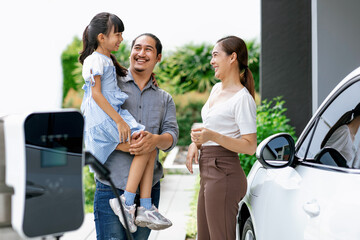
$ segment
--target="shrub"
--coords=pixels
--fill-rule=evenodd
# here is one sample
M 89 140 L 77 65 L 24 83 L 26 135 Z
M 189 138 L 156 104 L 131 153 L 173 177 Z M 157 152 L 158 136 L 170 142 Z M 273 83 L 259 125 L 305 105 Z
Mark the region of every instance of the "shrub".
M 180 94 L 195 90 L 199 92 L 210 91 L 211 87 L 216 83 L 213 70 L 210 64 L 211 57 L 212 45 L 205 44 L 199 45 L 188 44 L 178 49 L 162 60 L 156 70 L 157 78 L 162 85 L 170 84 L 171 89 L 169 89 L 171 93 Z
M 260 49 L 260 45 L 255 40 L 251 40 L 251 41 L 246 42 L 248 53 L 249 58 L 248 63 L 249 68 L 251 71 L 252 72 L 255 84 L 255 91 L 258 92 L 259 92 L 259 69 Z
M 188 105 L 184 106 L 179 106 L 179 105 L 175 108 L 177 109 L 176 114 L 178 124 L 179 128 L 179 137 L 177 145 L 182 146 L 186 146 L 190 144 L 191 140 L 190 133 L 192 125 L 197 122 L 202 122 L 201 115 L 201 110 L 204 103 L 200 101 L 196 102 L 190 102 Z
M 285 101 L 280 97 L 276 97 L 270 101 L 266 100 L 262 101 L 262 104 L 257 107 L 257 145 L 266 138 L 274 134 L 282 132 L 286 132 L 290 134 L 296 142 L 295 129 L 289 123 L 290 119 L 287 118 L 285 114 L 287 109 L 284 107 Z M 256 156 L 254 155 L 239 154 L 241 165 L 247 175 L 256 160 Z
M 82 43 L 80 39 L 76 37 L 75 36 L 72 43 L 68 45 L 66 49 L 64 51 L 61 56 L 62 67 L 63 71 L 63 99 L 65 98 L 69 90 L 72 88 L 76 90 L 80 89 L 81 87 L 75 80 L 74 76 L 73 75 L 73 71 L 78 67 L 77 62 L 78 64 L 79 51 L 81 51 L 82 47 Z
M 187 44 L 170 53 L 165 57 L 162 60 L 155 70 L 159 83 L 172 94 L 181 94 L 193 91 L 201 92 L 210 91 L 212 87 L 217 81 L 214 75 L 214 71 L 210 63 L 212 56 L 213 45 L 205 43 L 199 45 L 191 44 Z M 255 83 L 255 90 L 259 92 L 259 68 L 260 46 L 254 39 L 246 42 L 248 50 L 249 61 L 248 62 L 249 68 L 253 75 Z
M 85 203 L 85 211 L 86 213 L 93 212 L 93 203 L 95 191 L 96 188 L 94 178 L 94 174 L 89 171 L 89 167 L 84 167 L 83 170 L 83 179 Z

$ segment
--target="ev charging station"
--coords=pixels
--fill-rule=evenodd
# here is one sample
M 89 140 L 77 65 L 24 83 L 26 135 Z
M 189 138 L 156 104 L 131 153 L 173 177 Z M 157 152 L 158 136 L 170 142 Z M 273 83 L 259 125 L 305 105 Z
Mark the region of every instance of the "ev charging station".
M 23 114 L 16 114 L 0 117 L 0 240 L 4 239 L 11 240 L 15 239 L 40 238 L 52 236 L 57 237 L 66 232 L 75 230 L 81 226 L 84 218 L 84 203 L 82 177 L 82 172 L 84 164 L 83 139 L 84 118 L 78 111 L 61 109 L 53 112 L 35 112 Z

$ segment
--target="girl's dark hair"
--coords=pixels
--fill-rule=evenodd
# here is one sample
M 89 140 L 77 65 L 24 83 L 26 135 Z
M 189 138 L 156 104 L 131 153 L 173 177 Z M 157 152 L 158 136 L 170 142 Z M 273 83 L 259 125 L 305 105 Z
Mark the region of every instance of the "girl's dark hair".
M 329 139 L 336 130 L 341 126 L 349 123 L 355 118 L 359 116 L 360 116 L 360 102 L 354 109 L 347 112 L 340 117 L 340 118 L 333 126 L 329 131 L 325 137 L 321 144 L 321 148 L 323 148 Z
M 234 51 L 237 55 L 238 67 L 239 67 L 240 73 L 240 80 L 241 84 L 245 86 L 254 99 L 255 99 L 255 85 L 254 81 L 253 76 L 248 66 L 248 53 L 247 48 L 245 43 L 241 38 L 234 36 L 227 36 L 217 41 L 227 55 L 231 55 Z
M 132 42 L 131 49 L 132 49 L 135 44 L 136 41 L 139 37 L 144 36 L 148 36 L 154 39 L 155 41 L 157 53 L 157 56 L 162 53 L 162 44 L 158 37 L 157 38 L 154 34 L 150 33 L 144 33 L 140 35 L 135 38 Z
M 83 50 L 80 52 L 79 61 L 83 65 L 84 60 L 96 50 L 98 46 L 98 42 L 97 38 L 100 33 L 108 35 L 114 26 L 114 33 L 120 32 L 124 32 L 124 25 L 120 18 L 113 14 L 104 12 L 98 14 L 92 19 L 90 23 L 85 29 L 83 33 Z M 127 72 L 127 69 L 120 65 L 116 58 L 113 54 L 109 54 L 115 66 L 117 75 L 122 76 L 126 76 Z

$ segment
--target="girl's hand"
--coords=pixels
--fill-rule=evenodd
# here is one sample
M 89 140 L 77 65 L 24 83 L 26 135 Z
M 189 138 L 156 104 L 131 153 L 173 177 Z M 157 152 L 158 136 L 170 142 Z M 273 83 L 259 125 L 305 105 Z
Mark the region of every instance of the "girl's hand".
M 131 143 L 127 142 L 125 143 L 121 143 L 117 145 L 116 150 L 118 150 L 124 152 L 129 152 L 130 144 Z
M 155 77 L 156 74 L 152 72 L 151 77 L 152 75 L 152 81 L 155 86 L 158 87 L 158 83 Z
M 119 132 L 119 137 L 120 143 L 123 143 L 131 140 L 131 131 L 129 126 L 121 117 L 121 120 L 117 123 L 117 127 Z
M 131 140 L 131 144 L 136 143 L 142 140 L 144 136 L 144 131 L 139 131 L 141 132 L 136 132 L 132 135 Z
M 198 149 L 195 143 L 191 143 L 189 146 L 187 155 L 186 160 L 186 166 L 190 173 L 193 173 L 193 162 L 194 160 L 197 165 L 198 163 L 198 158 L 199 156 Z
M 200 128 L 198 128 L 192 129 L 191 134 L 191 138 L 192 142 L 196 144 L 196 145 L 200 145 L 212 139 L 212 135 L 214 132 L 206 128 L 202 127 Z

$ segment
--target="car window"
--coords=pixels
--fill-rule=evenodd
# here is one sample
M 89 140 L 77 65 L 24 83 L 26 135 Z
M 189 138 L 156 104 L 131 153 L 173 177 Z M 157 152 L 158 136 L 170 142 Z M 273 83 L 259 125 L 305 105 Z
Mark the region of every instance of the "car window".
M 350 121 L 354 120 L 354 115 L 351 111 L 360 106 L 360 80 L 348 87 L 338 95 L 318 118 L 317 124 L 314 123 L 302 144 L 299 148 L 297 154 L 298 158 L 304 158 L 307 150 L 306 160 L 313 160 L 318 153 L 325 147 L 333 148 L 339 151 L 345 158 L 348 162 L 349 167 L 360 168 L 360 163 L 353 163 L 359 159 L 360 159 L 359 153 L 360 131 L 357 131 L 355 136 L 352 136 L 347 123 L 334 126 L 337 122 L 341 122 L 339 118 L 344 117 L 346 113 L 350 116 Z M 324 140 L 328 133 L 330 137 Z M 335 130 L 330 131 L 333 126 Z

